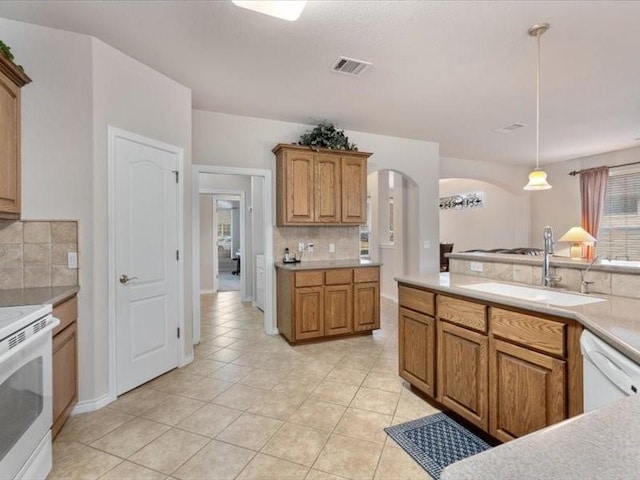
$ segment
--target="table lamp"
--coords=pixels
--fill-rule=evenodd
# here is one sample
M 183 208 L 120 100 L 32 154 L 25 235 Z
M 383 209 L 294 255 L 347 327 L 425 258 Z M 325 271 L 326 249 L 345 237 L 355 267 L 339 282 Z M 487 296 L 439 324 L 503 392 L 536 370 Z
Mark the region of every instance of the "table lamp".
M 589 243 L 596 242 L 596 239 L 581 227 L 573 227 L 558 240 L 562 242 L 571 242 L 570 253 L 571 260 L 579 260 L 583 257 L 582 250 L 583 243 Z

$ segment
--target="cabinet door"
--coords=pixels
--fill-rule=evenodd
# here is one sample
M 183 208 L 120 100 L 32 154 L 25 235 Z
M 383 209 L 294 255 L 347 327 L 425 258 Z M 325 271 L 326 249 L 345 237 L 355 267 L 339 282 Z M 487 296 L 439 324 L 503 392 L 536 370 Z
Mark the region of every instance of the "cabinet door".
M 335 285 L 325 287 L 325 335 L 330 335 L 345 334 L 353 332 L 353 298 L 351 285 Z
M 366 203 L 367 183 L 366 179 L 367 175 L 367 164 L 366 159 L 346 157 L 342 159 L 342 223 L 362 224 L 366 223 Z
M 488 426 L 488 386 L 487 363 L 488 340 L 486 336 L 442 321 L 438 321 L 438 401 L 474 424 L 486 430 Z
M 53 352 L 52 361 L 53 379 L 52 383 L 53 393 L 53 424 L 52 433 L 55 438 L 77 401 L 77 323 L 74 322 L 53 338 Z
M 286 219 L 288 223 L 314 223 L 314 157 L 313 153 L 293 152 L 286 152 L 286 170 L 287 174 L 286 183 Z
M 566 362 L 561 360 L 492 338 L 490 342 L 490 380 L 491 390 L 490 394 L 491 418 L 490 433 L 501 441 L 508 441 L 566 419 L 565 374 Z
M 341 161 L 340 157 L 321 155 L 317 155 L 315 159 L 315 223 L 340 223 L 341 219 L 341 187 L 340 183 L 341 173 Z
M 320 286 L 312 287 L 296 288 L 295 295 L 295 341 L 306 339 L 320 337 L 324 335 L 324 287 Z
M 379 283 L 375 282 L 369 283 L 360 283 L 354 285 L 354 331 L 359 331 L 372 330 L 380 328 L 380 306 Z
M 18 219 L 20 215 L 20 94 L 20 88 L 0 72 L 0 218 L 11 219 Z
M 399 308 L 399 375 L 428 395 L 434 396 L 435 392 L 434 384 L 435 372 L 435 322 L 434 318 L 403 308 Z

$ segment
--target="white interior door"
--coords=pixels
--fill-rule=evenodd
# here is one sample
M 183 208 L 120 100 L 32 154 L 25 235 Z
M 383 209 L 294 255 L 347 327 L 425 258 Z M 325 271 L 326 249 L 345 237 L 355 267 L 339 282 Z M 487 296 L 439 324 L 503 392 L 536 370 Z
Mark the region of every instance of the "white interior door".
M 211 248 L 213 249 L 213 253 L 212 257 L 213 261 L 213 291 L 218 293 L 219 285 L 219 257 L 218 234 L 218 221 L 217 204 L 216 200 L 214 196 L 211 197 L 213 203 L 212 214 L 213 238 L 213 244 Z
M 178 237 L 179 233 L 178 200 L 179 191 L 178 184 L 179 154 L 151 141 L 116 137 L 114 147 L 114 160 L 115 254 L 116 311 L 117 394 L 121 394 L 177 366 L 179 326 L 178 305 Z

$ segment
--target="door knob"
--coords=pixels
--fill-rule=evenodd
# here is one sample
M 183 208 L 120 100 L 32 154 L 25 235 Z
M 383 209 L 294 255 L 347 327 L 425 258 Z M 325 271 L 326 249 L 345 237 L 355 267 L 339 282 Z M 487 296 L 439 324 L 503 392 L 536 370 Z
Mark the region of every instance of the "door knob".
M 131 281 L 134 280 L 138 279 L 138 277 L 129 277 L 125 274 L 122 274 L 119 279 L 120 283 L 125 284 L 126 284 Z

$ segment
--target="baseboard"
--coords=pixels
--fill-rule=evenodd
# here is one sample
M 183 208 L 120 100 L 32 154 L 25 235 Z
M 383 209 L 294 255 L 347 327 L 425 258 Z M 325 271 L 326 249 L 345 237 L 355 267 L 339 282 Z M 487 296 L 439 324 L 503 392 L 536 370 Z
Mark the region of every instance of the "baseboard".
M 108 394 L 104 394 L 104 395 L 95 399 L 82 401 L 78 402 L 72 410 L 71 415 L 75 415 L 95 411 L 100 409 L 117 399 L 112 397 Z
M 208 294 L 216 293 L 218 291 L 211 289 L 207 290 L 200 290 L 200 293 L 201 295 Z
M 192 351 L 192 353 L 184 358 L 183 361 L 178 367 L 181 368 L 193 362 L 194 360 L 194 354 Z
M 397 296 L 393 295 L 382 294 L 381 292 L 381 297 L 382 297 L 389 300 L 394 301 L 392 302 L 397 303 Z

